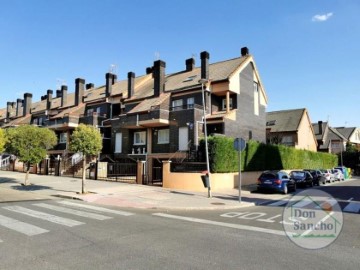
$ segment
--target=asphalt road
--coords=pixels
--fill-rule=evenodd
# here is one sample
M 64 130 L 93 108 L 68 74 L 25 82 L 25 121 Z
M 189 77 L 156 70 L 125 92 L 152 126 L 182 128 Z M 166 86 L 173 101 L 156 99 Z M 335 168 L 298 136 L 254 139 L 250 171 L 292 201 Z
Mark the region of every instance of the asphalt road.
M 237 210 L 209 211 L 154 211 L 99 206 L 72 200 L 35 198 L 21 201 L 5 202 L 0 204 L 0 269 L 291 269 L 357 269 L 360 262 L 360 225 L 359 212 L 350 211 L 343 214 L 344 219 L 342 231 L 334 243 L 323 249 L 313 250 L 304 249 L 296 245 L 285 236 L 281 222 L 284 205 L 279 201 L 268 201 L 258 206 L 242 208 Z M 319 188 L 338 199 L 342 209 L 355 210 L 360 200 L 360 181 L 349 181 Z

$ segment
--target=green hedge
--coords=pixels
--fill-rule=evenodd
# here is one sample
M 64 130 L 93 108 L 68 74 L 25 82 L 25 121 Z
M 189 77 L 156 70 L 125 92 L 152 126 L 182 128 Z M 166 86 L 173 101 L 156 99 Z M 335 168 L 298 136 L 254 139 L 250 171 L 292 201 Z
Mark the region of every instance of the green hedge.
M 242 152 L 241 161 L 243 171 L 259 171 L 268 170 L 304 168 L 310 169 L 323 168 L 330 168 L 335 167 L 338 163 L 338 157 L 335 155 L 326 153 L 303 150 L 298 150 L 292 147 L 288 147 L 283 145 L 277 145 L 265 144 L 254 141 L 249 141 L 246 148 Z M 233 146 L 234 139 L 232 138 L 220 136 L 208 136 L 209 150 L 209 155 L 211 172 L 216 173 L 237 172 L 239 164 L 238 157 L 238 153 Z M 203 154 L 204 158 L 204 140 L 202 140 L 200 144 L 200 150 Z

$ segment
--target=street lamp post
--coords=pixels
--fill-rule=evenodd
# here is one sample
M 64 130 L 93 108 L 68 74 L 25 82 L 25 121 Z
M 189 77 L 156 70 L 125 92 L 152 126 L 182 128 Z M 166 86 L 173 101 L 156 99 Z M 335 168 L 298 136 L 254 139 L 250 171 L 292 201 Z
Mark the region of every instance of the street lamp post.
M 207 79 L 201 79 L 200 78 L 199 83 L 201 83 L 202 89 L 202 94 L 203 114 L 204 131 L 205 141 L 205 145 L 206 163 L 207 167 L 208 187 L 208 197 L 210 198 L 212 197 L 211 190 L 210 172 L 209 157 L 208 149 L 207 130 L 206 114 L 205 103 L 205 93 L 204 84 L 206 84 L 206 91 L 210 91 L 210 83 L 211 81 Z

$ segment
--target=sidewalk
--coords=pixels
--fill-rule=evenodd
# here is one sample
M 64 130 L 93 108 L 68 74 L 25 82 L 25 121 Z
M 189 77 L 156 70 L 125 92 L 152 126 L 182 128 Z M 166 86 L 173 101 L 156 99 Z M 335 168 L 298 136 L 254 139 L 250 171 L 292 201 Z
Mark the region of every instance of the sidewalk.
M 175 210 L 210 210 L 233 209 L 251 206 L 270 200 L 277 200 L 284 196 L 280 194 L 254 194 L 249 191 L 242 191 L 240 204 L 237 189 L 225 190 L 221 192 L 213 193 L 213 198 L 207 198 L 207 188 L 201 193 L 166 189 L 159 187 L 93 180 L 86 180 L 86 190 L 90 193 L 84 194 L 78 194 L 81 190 L 81 179 L 77 178 L 36 175 L 30 174 L 28 179 L 32 185 L 26 187 L 21 185 L 24 181 L 25 174 L 16 172 L 0 171 L 0 201 L 6 201 L 5 195 L 10 196 L 20 192 L 27 198 L 30 194 L 34 199 L 40 199 L 57 197 L 64 198 L 70 198 L 98 204 L 108 205 L 129 208 L 152 209 Z

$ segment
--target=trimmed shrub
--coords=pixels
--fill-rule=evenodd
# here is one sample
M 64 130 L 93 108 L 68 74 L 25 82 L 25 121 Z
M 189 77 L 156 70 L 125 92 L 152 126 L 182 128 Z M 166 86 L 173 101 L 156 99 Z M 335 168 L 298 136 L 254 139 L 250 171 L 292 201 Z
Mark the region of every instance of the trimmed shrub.
M 282 145 L 277 145 L 265 144 L 250 140 L 247 144 L 246 148 L 241 153 L 241 168 L 245 171 L 260 171 L 267 170 L 290 169 L 306 169 L 331 168 L 336 166 L 338 162 L 338 157 L 332 154 L 319 152 L 314 152 L 306 150 L 300 150 Z M 217 173 L 238 172 L 239 160 L 238 153 L 234 148 L 234 138 L 219 136 L 208 136 L 209 154 L 210 168 L 212 173 Z M 205 160 L 204 139 L 200 143 L 200 150 L 202 154 L 202 159 Z

